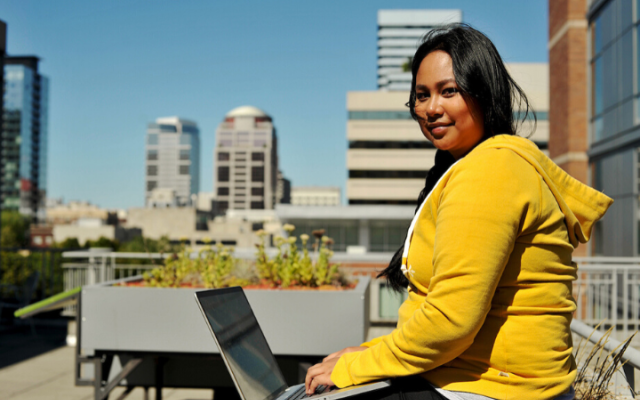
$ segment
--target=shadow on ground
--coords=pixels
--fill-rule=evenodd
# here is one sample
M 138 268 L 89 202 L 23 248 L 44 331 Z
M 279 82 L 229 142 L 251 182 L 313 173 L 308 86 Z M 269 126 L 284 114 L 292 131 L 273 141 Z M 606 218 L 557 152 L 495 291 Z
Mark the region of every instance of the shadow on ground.
M 33 330 L 30 323 L 15 324 L 7 325 L 6 323 L 0 326 L 0 363 L 0 368 L 4 368 L 11 365 L 24 361 L 65 345 L 66 341 L 67 329 L 66 320 L 62 319 L 56 320 L 39 320 L 35 319 L 33 326 Z

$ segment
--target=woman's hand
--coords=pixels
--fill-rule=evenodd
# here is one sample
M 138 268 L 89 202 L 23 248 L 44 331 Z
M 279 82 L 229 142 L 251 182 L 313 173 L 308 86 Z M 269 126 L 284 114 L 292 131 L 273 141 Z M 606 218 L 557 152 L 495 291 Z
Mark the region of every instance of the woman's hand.
M 306 377 L 305 382 L 306 394 L 311 395 L 314 393 L 318 385 L 335 386 L 330 377 L 333 370 L 340 357 L 335 357 L 324 361 L 309 368 Z
M 322 362 L 309 368 L 305 381 L 306 394 L 310 395 L 314 393 L 318 385 L 335 386 L 330 377 L 333 370 L 338 360 L 342 354 L 366 350 L 368 347 L 356 346 L 352 346 L 333 353 L 324 358 Z
M 351 346 L 353 347 L 348 347 L 341 350 L 333 353 L 324 358 L 323 361 L 324 362 L 330 359 L 334 358 L 338 358 L 347 353 L 361 351 L 362 351 L 368 348 L 367 347 L 359 346 Z

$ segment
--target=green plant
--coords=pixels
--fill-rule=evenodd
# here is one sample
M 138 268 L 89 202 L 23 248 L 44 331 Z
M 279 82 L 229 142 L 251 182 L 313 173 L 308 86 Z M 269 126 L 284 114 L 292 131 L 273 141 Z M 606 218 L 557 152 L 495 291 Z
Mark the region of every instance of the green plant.
M 219 245 L 214 248 L 207 246 L 201 250 L 196 258 L 191 257 L 191 249 L 184 247 L 178 252 L 166 259 L 164 266 L 159 266 L 142 275 L 146 285 L 152 287 L 162 287 L 201 286 L 208 288 L 218 288 L 248 284 L 247 280 L 241 280 L 233 275 L 238 261 L 232 256 L 233 249 Z
M 28 218 L 16 211 L 2 211 L 0 215 L 1 223 L 0 242 L 0 246 L 5 248 L 26 247 L 29 245 L 29 234 L 30 222 Z
M 244 286 L 250 282 L 236 278 L 233 273 L 236 267 L 237 261 L 232 255 L 233 249 L 224 247 L 220 244 L 217 244 L 215 252 L 209 245 L 200 251 L 196 264 L 199 265 L 197 269 L 201 274 L 203 283 L 206 288 L 220 288 L 234 286 Z
M 285 224 L 283 228 L 289 235 L 287 239 L 278 236 L 273 239 L 277 251 L 275 256 L 270 260 L 266 253 L 264 240 L 266 236 L 265 231 L 258 231 L 260 242 L 257 246 L 256 268 L 261 281 L 269 286 L 286 288 L 293 285 L 313 287 L 333 284 L 339 286 L 346 284 L 345 279 L 338 274 L 338 265 L 330 262 L 333 252 L 330 248 L 334 243 L 332 239 L 324 235 L 324 230 L 313 231 L 316 240 L 313 246 L 317 260 L 314 265 L 308 249 L 309 236 L 305 234 L 301 235 L 302 253 L 298 247 L 298 238 L 291 235 L 295 228 L 292 224 Z
M 196 274 L 196 266 L 191 258 L 189 249 L 183 247 L 182 251 L 167 258 L 164 266 L 160 266 L 155 268 L 150 271 L 143 274 L 144 279 L 147 285 L 153 287 L 179 287 L 184 284 L 191 283 L 189 282 Z

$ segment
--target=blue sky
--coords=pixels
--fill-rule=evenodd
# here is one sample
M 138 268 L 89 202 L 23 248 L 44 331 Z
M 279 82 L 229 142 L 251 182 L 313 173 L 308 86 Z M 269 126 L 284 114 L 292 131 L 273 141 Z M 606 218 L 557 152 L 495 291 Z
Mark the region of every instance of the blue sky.
M 378 9 L 462 9 L 464 21 L 485 32 L 492 39 L 506 62 L 547 62 L 548 20 L 547 0 L 515 1 L 511 0 L 429 1 L 351 0 L 316 2 L 307 1 L 133 0 L 91 1 L 79 0 L 0 0 L 0 18 L 8 24 L 8 54 L 15 55 L 33 54 L 43 58 L 39 70 L 50 78 L 50 104 L 48 186 L 49 197 L 89 201 L 107 208 L 142 207 L 144 200 L 144 140 L 147 124 L 158 117 L 176 115 L 197 121 L 201 132 L 201 191 L 213 191 L 213 153 L 215 129 L 229 110 L 241 105 L 252 104 L 272 115 L 279 135 L 280 167 L 294 186 L 321 185 L 346 186 L 346 93 L 352 90 L 376 90 L 376 14 Z

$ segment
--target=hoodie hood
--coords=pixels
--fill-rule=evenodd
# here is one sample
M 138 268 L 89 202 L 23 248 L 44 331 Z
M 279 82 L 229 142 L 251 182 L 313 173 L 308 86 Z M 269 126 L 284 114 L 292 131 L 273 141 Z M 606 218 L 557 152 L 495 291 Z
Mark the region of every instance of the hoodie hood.
M 474 149 L 495 148 L 509 149 L 517 154 L 534 167 L 543 179 L 553 194 L 565 218 L 571 243 L 575 247 L 580 243 L 585 243 L 589 240 L 594 223 L 602 218 L 613 202 L 613 199 L 573 178 L 563 170 L 544 154 L 538 148 L 532 141 L 518 136 L 502 134 L 492 137 L 482 142 Z

